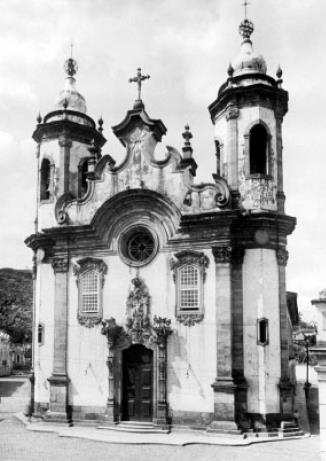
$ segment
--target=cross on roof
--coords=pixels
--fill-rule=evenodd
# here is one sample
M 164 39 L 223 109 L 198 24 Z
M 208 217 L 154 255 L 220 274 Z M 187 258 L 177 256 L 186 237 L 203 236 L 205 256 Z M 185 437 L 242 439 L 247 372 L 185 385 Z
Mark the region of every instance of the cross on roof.
M 73 56 L 73 49 L 74 45 L 73 40 L 71 40 L 70 47 L 70 56 L 71 60 Z
M 150 75 L 142 75 L 141 72 L 141 68 L 138 68 L 136 77 L 130 78 L 129 77 L 129 82 L 133 82 L 137 83 L 138 91 L 138 99 L 140 102 L 141 98 L 141 89 L 142 81 L 143 81 L 150 78 Z
M 243 4 L 245 11 L 245 19 L 247 19 L 247 7 L 250 3 L 246 0 L 245 0 Z

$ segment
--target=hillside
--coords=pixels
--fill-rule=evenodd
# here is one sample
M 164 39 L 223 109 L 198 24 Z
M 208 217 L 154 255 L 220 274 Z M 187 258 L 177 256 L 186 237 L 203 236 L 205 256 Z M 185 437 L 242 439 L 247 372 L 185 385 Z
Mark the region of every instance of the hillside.
M 0 270 L 0 328 L 8 333 L 11 337 L 12 342 L 18 343 L 31 341 L 32 315 L 32 270 L 19 270 L 8 268 L 4 268 Z

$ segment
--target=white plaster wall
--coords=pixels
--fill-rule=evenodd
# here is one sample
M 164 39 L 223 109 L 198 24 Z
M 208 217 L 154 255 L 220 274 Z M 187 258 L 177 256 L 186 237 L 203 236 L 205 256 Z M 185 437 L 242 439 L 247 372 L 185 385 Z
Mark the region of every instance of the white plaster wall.
M 52 375 L 53 359 L 54 335 L 54 274 L 51 264 L 40 263 L 38 267 L 36 286 L 35 327 L 34 335 L 35 367 L 35 398 L 36 402 L 49 402 L 49 382 L 46 380 Z M 44 324 L 44 342 L 40 346 L 38 343 L 38 325 L 40 322 Z
M 126 303 L 132 279 L 138 274 L 144 281 L 149 291 L 151 298 L 150 312 L 152 317 L 155 315 L 170 318 L 173 324 L 173 333 L 168 340 L 168 401 L 172 410 L 213 412 L 213 393 L 211 385 L 215 378 L 216 370 L 216 339 L 214 293 L 214 262 L 211 256 L 211 252 L 207 251 L 207 256 L 211 259 L 204 288 L 205 314 L 204 321 L 189 329 L 175 321 L 175 287 L 169 261 L 172 254 L 167 252 L 161 252 L 150 264 L 137 270 L 124 264 L 118 255 L 107 256 L 96 253 L 96 257 L 102 257 L 108 266 L 108 272 L 106 276 L 103 291 L 103 319 L 114 317 L 119 325 L 123 325 L 125 321 Z M 71 272 L 69 286 L 69 318 L 68 341 L 68 372 L 71 382 L 71 401 L 73 405 L 105 405 L 108 394 L 108 374 L 106 362 L 108 348 L 106 338 L 100 333 L 101 325 L 90 329 L 77 322 L 78 292 L 75 277 Z M 191 365 L 187 377 L 188 361 Z
M 69 392 L 69 400 L 72 405 L 105 406 L 108 395 L 108 380 L 106 360 L 108 353 L 106 342 L 106 338 L 101 334 L 101 325 L 97 325 L 92 328 L 80 325 L 77 319 L 78 303 L 78 288 L 76 283 L 76 279 L 72 272 L 72 267 L 70 267 L 69 277 L 68 300 L 68 308 L 67 369 L 68 375 L 70 379 Z
M 264 249 L 246 249 L 243 267 L 243 307 L 244 329 L 244 372 L 249 385 L 248 392 L 248 411 L 262 414 L 279 412 L 280 408 L 278 383 L 280 379 L 280 333 L 279 300 L 278 268 L 274 250 Z M 267 317 L 269 324 L 269 343 L 265 346 L 257 345 L 257 319 Z

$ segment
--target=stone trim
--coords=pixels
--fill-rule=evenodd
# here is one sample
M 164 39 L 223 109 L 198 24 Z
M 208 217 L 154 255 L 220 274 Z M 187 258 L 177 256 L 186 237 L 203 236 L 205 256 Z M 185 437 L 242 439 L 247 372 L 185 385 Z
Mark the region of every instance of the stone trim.
M 214 258 L 216 264 L 219 263 L 230 263 L 232 258 L 232 246 L 222 245 L 221 246 L 217 246 L 212 248 L 212 250 Z
M 122 397 L 123 351 L 135 344 L 141 344 L 145 347 L 153 351 L 153 392 L 152 396 L 153 408 L 153 422 L 164 427 L 168 425 L 167 381 L 167 342 L 168 336 L 172 333 L 171 320 L 166 318 L 154 317 L 152 322 L 149 320 L 142 323 L 142 331 L 141 335 L 134 335 L 132 327 L 125 328 L 117 324 L 115 319 L 111 318 L 102 322 L 103 327 L 101 332 L 107 337 L 109 349 L 109 353 L 107 361 L 108 370 L 109 392 L 107 404 L 107 417 L 110 422 L 119 422 L 122 418 Z M 139 320 L 140 319 L 136 319 L 136 324 Z
M 288 261 L 289 254 L 287 250 L 284 248 L 278 248 L 276 252 L 277 261 L 279 266 L 286 266 Z
M 90 257 L 88 257 L 77 261 L 73 266 L 73 272 L 76 277 L 76 282 L 78 289 L 78 303 L 77 318 L 80 324 L 86 326 L 87 328 L 91 328 L 100 323 L 103 317 L 102 291 L 104 284 L 105 276 L 107 273 L 108 269 L 106 264 L 103 260 Z M 95 312 L 82 312 L 81 307 L 81 287 L 79 283 L 81 276 L 88 271 L 94 271 L 98 272 L 100 278 L 99 282 L 98 293 L 98 310 Z
M 68 272 L 69 268 L 69 257 L 66 255 L 61 255 L 63 256 L 58 256 L 51 258 L 51 263 L 55 274 L 56 273 L 63 273 Z
M 207 256 L 201 252 L 189 251 L 185 250 L 175 254 L 170 260 L 170 266 L 173 273 L 173 278 L 176 289 L 176 302 L 175 311 L 176 319 L 181 323 L 187 326 L 193 326 L 203 320 L 204 316 L 204 285 L 206 278 L 206 270 L 209 264 L 209 260 Z M 199 270 L 199 308 L 196 310 L 188 310 L 180 308 L 179 272 L 182 267 L 188 265 L 195 265 Z

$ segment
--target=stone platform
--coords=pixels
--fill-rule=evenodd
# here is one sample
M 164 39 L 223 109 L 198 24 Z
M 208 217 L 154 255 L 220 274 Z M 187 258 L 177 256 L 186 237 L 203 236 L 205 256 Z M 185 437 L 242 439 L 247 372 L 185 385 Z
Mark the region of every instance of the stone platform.
M 92 427 L 78 426 L 68 427 L 58 424 L 53 424 L 41 421 L 30 421 L 21 413 L 14 415 L 24 423 L 27 430 L 39 432 L 50 432 L 55 433 L 61 437 L 66 437 L 79 438 L 115 444 L 132 444 L 136 445 L 153 444 L 183 446 L 194 444 L 234 446 L 250 445 L 255 443 L 259 443 L 275 441 L 282 441 L 291 439 L 309 437 L 309 435 L 296 435 L 292 436 L 288 435 L 285 437 L 279 433 L 272 436 L 265 434 L 224 434 L 210 433 L 198 430 L 174 429 L 168 433 L 160 433 L 128 432 L 101 426 L 97 427 Z

